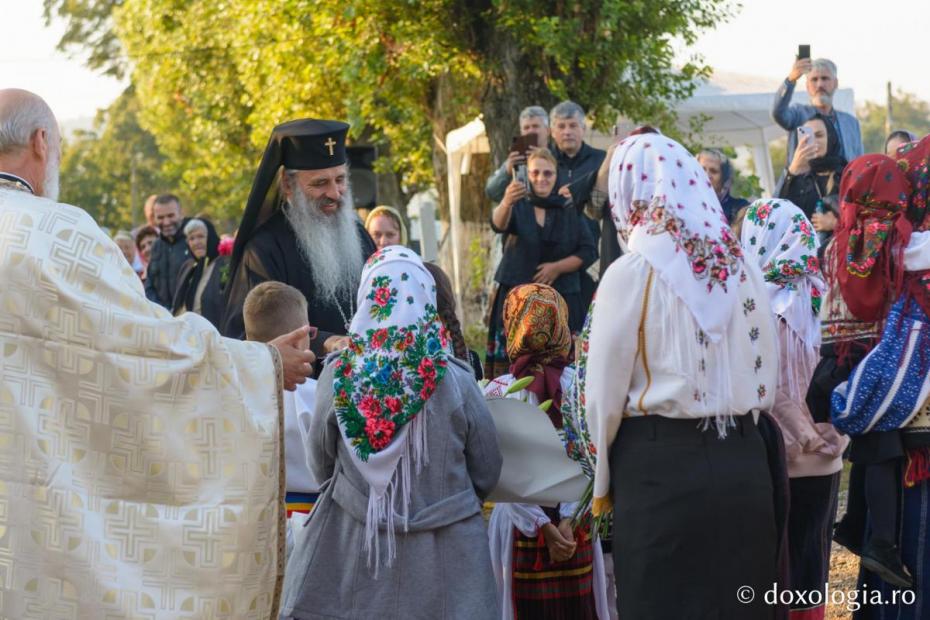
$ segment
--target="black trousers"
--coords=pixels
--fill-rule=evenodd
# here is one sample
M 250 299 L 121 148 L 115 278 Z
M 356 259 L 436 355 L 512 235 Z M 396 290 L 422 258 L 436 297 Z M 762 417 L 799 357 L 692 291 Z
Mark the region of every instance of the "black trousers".
M 650 416 L 624 419 L 610 453 L 611 473 L 614 504 L 614 558 L 620 618 L 659 620 L 749 620 L 773 618 L 774 610 L 763 601 L 764 594 L 777 579 L 777 544 L 772 481 L 765 445 L 750 415 L 741 416 L 722 440 L 714 427 L 702 432 L 697 420 Z M 747 604 L 738 600 L 738 590 L 746 586 L 753 588 L 753 601 Z

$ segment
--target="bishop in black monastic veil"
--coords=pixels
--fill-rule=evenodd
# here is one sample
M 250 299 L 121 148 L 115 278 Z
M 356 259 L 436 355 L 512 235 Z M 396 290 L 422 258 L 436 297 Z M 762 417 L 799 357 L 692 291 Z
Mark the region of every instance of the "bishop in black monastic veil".
M 227 302 L 222 325 L 223 335 L 244 339 L 242 308 L 248 292 L 262 282 L 272 280 L 286 283 L 300 290 L 308 300 L 308 323 L 320 332 L 310 345 L 318 357 L 337 345 L 335 336 L 345 335 L 355 309 L 355 300 L 363 264 L 375 250 L 374 244 L 355 213 L 349 183 L 345 139 L 349 125 L 336 121 L 305 119 L 285 123 L 275 128 L 259 167 L 237 235 L 226 288 Z

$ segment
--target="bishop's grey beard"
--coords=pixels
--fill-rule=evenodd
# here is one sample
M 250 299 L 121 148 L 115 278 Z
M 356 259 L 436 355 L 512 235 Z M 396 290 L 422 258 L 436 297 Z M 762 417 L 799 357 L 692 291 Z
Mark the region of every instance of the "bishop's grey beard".
M 349 189 L 343 194 L 339 208 L 335 213 L 328 215 L 321 210 L 321 205 L 330 200 L 324 197 L 318 200 L 307 197 L 302 190 L 296 188 L 284 213 L 295 234 L 299 251 L 311 269 L 316 292 L 324 298 L 345 301 L 354 300 L 358 289 L 364 258 L 357 229 L 352 197 Z M 347 311 L 346 319 L 352 319 Z

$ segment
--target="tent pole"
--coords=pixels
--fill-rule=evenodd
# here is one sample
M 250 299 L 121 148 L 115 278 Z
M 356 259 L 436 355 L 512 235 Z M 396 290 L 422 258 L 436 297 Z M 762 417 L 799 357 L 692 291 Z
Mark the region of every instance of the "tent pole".
M 447 173 L 449 195 L 450 217 L 450 233 L 452 245 L 453 282 L 457 305 L 461 307 L 462 288 L 460 262 L 461 229 L 462 227 L 460 214 L 461 208 L 461 153 L 447 150 Z M 447 141 L 447 149 L 449 146 Z

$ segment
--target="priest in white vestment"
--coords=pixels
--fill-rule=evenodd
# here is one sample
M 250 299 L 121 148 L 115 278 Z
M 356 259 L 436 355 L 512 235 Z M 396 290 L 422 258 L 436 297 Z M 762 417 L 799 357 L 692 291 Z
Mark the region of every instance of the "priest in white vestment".
M 191 312 L 176 318 L 146 299 L 142 285 L 118 248 L 82 209 L 55 202 L 60 141 L 55 117 L 40 98 L 26 91 L 0 90 L 0 618 L 276 618 L 283 566 L 284 526 L 281 387 L 303 382 L 314 356 L 291 345 L 307 333 L 300 330 L 268 345 L 222 338 L 207 320 Z

